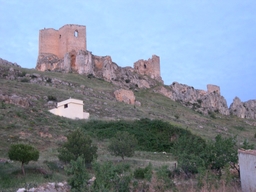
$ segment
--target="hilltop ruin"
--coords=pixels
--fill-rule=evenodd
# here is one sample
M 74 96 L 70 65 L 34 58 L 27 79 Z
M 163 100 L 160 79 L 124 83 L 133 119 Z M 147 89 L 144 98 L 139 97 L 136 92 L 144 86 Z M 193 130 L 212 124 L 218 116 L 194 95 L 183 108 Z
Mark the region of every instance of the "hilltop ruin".
M 235 99 L 229 110 L 225 98 L 221 95 L 219 86 L 213 85 L 207 85 L 207 91 L 194 89 L 193 87 L 175 82 L 169 86 L 165 86 L 161 77 L 160 68 L 160 57 L 156 55 L 152 55 L 152 57 L 147 60 L 140 59 L 134 63 L 134 67 L 120 67 L 111 60 L 113 59 L 109 56 L 100 56 L 94 55 L 89 51 L 87 50 L 86 39 L 86 26 L 69 24 L 57 30 L 51 28 L 39 30 L 39 52 L 36 69 L 40 71 L 58 71 L 66 73 L 72 72 L 91 77 L 101 78 L 116 85 L 122 89 L 136 90 L 138 88 L 153 88 L 153 91 L 161 94 L 169 98 L 195 110 L 201 113 L 207 114 L 210 112 L 220 113 L 226 115 L 232 114 L 244 118 L 256 119 L 256 109 L 253 101 L 252 100 L 250 106 L 243 104 L 239 99 Z M 121 98 L 126 98 L 126 95 L 122 95 L 116 99 L 118 100 Z

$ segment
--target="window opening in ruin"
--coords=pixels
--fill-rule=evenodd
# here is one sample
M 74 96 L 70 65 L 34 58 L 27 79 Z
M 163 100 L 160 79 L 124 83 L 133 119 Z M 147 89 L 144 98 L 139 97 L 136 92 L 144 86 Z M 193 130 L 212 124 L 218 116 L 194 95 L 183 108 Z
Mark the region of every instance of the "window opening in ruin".
M 74 36 L 77 37 L 78 37 L 78 33 L 77 29 L 74 33 Z
M 61 37 L 61 35 L 59 35 L 59 40 Z
M 146 69 L 146 64 L 144 64 L 144 68 Z
M 68 104 L 64 104 L 64 108 L 68 108 Z

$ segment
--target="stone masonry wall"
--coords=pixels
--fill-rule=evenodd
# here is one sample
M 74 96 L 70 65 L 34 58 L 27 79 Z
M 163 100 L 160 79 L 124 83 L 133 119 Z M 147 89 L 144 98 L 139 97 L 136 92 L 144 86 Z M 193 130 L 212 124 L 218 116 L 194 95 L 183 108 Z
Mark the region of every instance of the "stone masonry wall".
M 138 60 L 138 61 L 134 63 L 134 68 L 135 72 L 136 72 L 142 75 L 147 75 L 151 77 L 153 79 L 155 79 L 162 83 L 163 83 L 160 73 L 160 60 L 159 56 L 153 55 L 151 59 L 145 60 Z
M 43 29 L 39 31 L 39 56 L 46 53 L 49 54 L 53 54 L 60 58 L 60 59 L 64 58 L 65 54 L 70 52 L 73 51 L 77 52 L 80 50 L 86 50 L 86 27 L 81 25 L 77 25 L 70 24 L 66 25 L 65 25 L 58 30 L 53 29 L 51 28 Z

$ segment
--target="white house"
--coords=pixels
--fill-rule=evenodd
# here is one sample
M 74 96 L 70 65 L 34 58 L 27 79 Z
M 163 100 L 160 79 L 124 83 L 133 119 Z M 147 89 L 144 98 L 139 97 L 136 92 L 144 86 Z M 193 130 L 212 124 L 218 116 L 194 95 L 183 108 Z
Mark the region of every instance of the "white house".
M 83 101 L 81 100 L 71 98 L 61 102 L 58 102 L 56 108 L 49 110 L 52 113 L 56 115 L 61 116 L 72 119 L 88 119 L 89 117 L 89 113 L 83 111 Z
M 255 192 L 256 190 L 256 150 L 238 150 L 239 163 L 240 171 L 240 176 L 242 191 L 245 192 Z

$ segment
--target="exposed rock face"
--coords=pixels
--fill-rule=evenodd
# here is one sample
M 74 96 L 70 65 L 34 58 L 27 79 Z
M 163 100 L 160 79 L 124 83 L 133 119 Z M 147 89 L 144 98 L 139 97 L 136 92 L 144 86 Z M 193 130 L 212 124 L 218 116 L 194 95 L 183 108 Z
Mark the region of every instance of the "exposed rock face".
M 241 102 L 241 100 L 237 97 L 236 96 L 233 100 L 233 102 L 230 107 L 230 114 L 235 115 L 241 118 L 252 119 L 256 119 L 256 100 L 250 100 L 246 102 Z
M 40 71 L 47 71 L 47 70 L 51 71 L 59 67 L 61 61 L 57 56 L 53 54 L 48 54 L 47 53 L 39 55 L 37 62 L 37 64 L 36 69 Z
M 143 71 L 135 70 L 130 67 L 120 67 L 115 63 L 112 60 L 110 56 L 97 56 L 88 51 L 79 50 L 78 52 L 72 51 L 66 54 L 63 59 L 59 59 L 56 55 L 52 54 L 40 54 L 38 58 L 36 69 L 40 71 L 48 71 L 46 70 L 54 71 L 71 72 L 75 72 L 79 74 L 91 75 L 96 77 L 101 78 L 107 81 L 124 88 L 150 88 L 151 86 L 155 86 L 158 82 L 162 82 L 160 74 L 160 63 L 159 57 L 154 55 L 152 58 L 147 61 L 141 60 L 137 62 L 142 64 L 140 66 L 148 65 L 147 70 L 144 69 Z M 151 76 L 153 78 L 148 78 L 147 76 Z M 139 65 L 136 65 L 139 70 Z M 156 70 L 154 73 L 154 68 Z
M 32 106 L 31 100 L 33 99 L 26 97 L 21 97 L 14 94 L 10 95 L 4 95 L 0 93 L 0 101 L 2 101 L 6 103 L 11 104 L 17 105 L 23 107 L 28 107 Z
M 8 61 L 1 58 L 0 59 L 0 65 L 10 66 L 19 67 L 20 67 L 17 63 L 13 63 Z
M 154 90 L 157 92 L 166 96 L 175 101 L 178 101 L 184 104 L 184 105 L 194 109 L 195 110 L 203 113 L 206 114 L 210 111 L 213 112 L 218 112 L 225 115 L 229 115 L 229 111 L 227 105 L 227 103 L 224 97 L 220 95 L 220 89 L 218 86 L 212 85 L 207 85 L 207 91 L 202 90 L 194 89 L 194 87 L 189 86 L 175 82 L 168 87 L 164 87 L 162 86 L 159 88 Z
M 134 93 L 130 90 L 118 89 L 120 90 L 116 90 L 114 93 L 115 96 L 118 101 L 133 105 L 135 104 L 135 98 Z

